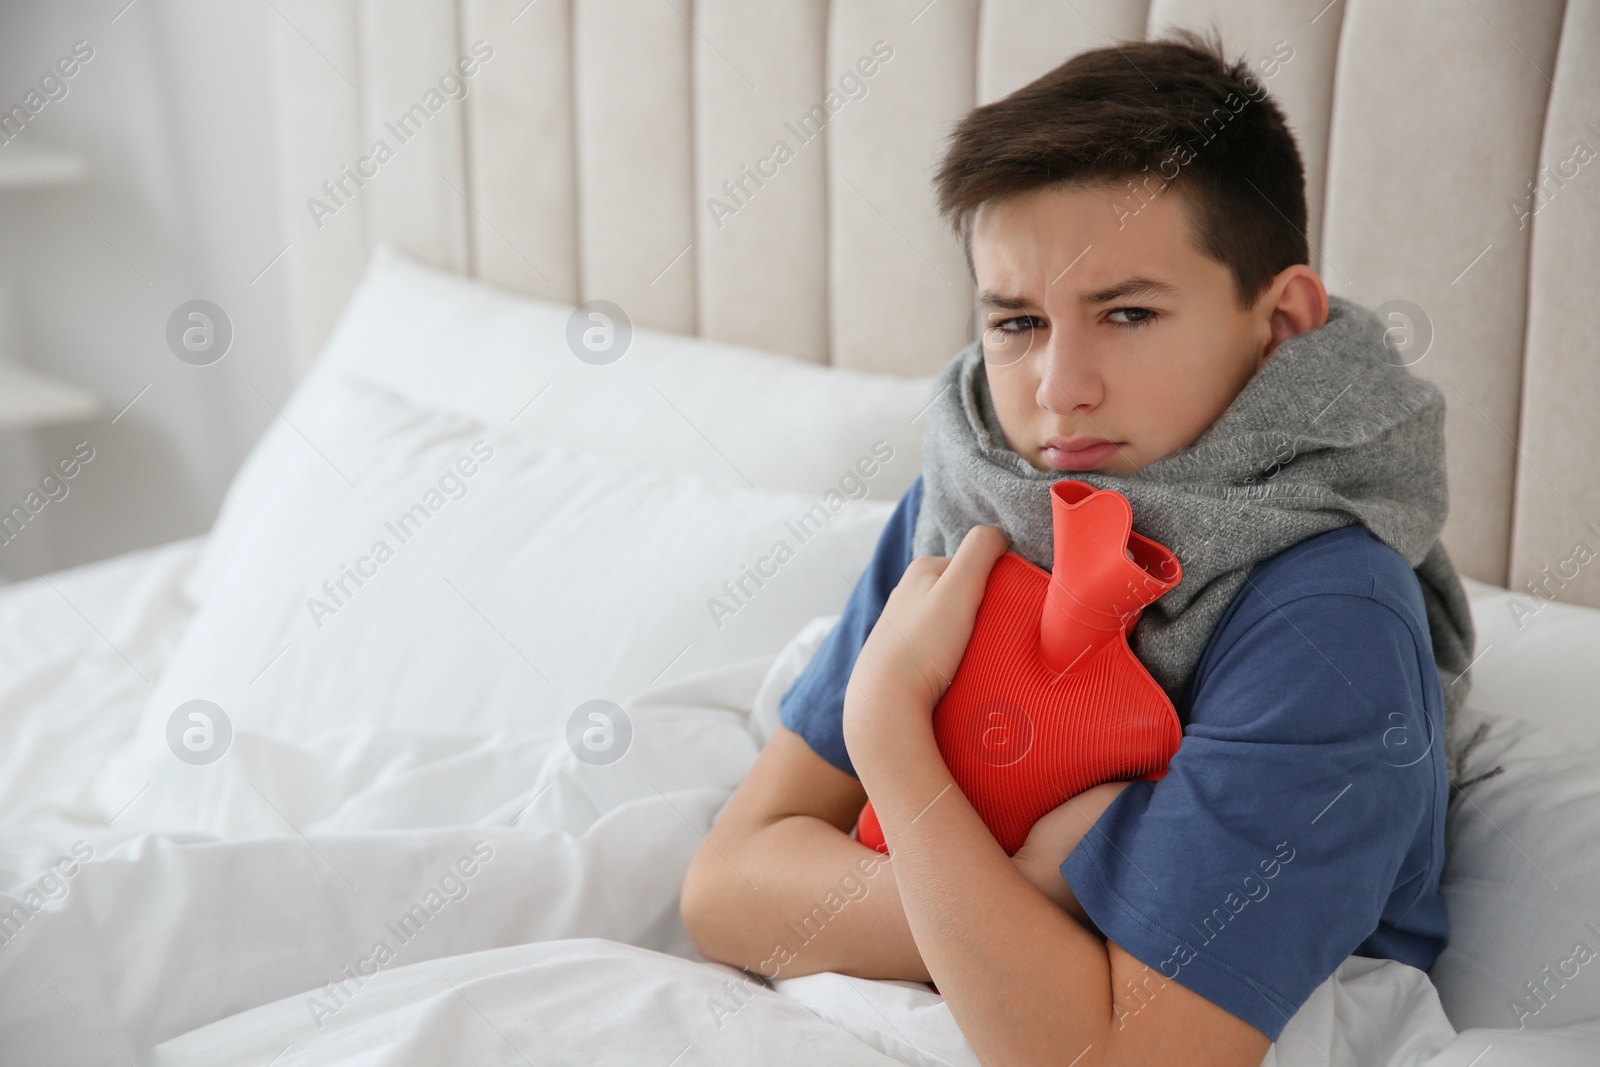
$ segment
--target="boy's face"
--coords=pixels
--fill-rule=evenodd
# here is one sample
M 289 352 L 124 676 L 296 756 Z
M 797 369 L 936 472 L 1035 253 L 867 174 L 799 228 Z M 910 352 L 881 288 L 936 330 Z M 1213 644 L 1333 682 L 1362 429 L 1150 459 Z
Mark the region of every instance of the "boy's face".
M 1141 209 L 1131 195 L 1108 187 L 1052 187 L 982 205 L 974 218 L 971 241 L 987 375 L 997 413 L 1009 446 L 1039 470 L 1092 471 L 1125 476 L 1192 443 L 1231 403 L 1281 339 L 1326 321 L 1326 293 L 1309 267 L 1288 268 L 1247 311 L 1239 311 L 1229 268 L 1197 251 L 1190 236 L 1187 207 L 1178 189 L 1158 195 Z M 1285 297 L 1300 308 L 1282 312 Z

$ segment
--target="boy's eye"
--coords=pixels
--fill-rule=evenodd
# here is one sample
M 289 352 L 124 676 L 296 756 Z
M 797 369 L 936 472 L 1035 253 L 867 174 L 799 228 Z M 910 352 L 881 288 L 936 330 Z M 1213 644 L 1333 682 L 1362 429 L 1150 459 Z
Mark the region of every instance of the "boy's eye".
M 1108 313 L 1116 326 L 1127 328 L 1138 328 L 1149 324 L 1154 321 L 1155 312 L 1150 309 L 1139 307 L 1116 308 Z M 1114 317 L 1119 316 L 1132 316 L 1132 318 L 1118 319 Z
M 1039 316 L 1025 315 L 1002 320 L 990 327 L 1004 332 L 1014 333 L 1043 326 L 1043 321 Z

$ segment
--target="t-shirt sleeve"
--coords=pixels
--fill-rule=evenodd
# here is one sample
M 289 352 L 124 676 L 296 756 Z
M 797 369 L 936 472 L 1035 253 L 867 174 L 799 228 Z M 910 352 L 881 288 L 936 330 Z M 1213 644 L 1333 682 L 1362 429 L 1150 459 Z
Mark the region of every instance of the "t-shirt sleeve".
M 912 559 L 912 536 L 922 497 L 923 480 L 920 474 L 897 504 L 883 530 L 872 557 L 847 600 L 839 620 L 808 663 L 779 700 L 780 723 L 803 738 L 815 752 L 837 768 L 856 776 L 844 743 L 842 721 L 845 690 L 855 661 L 890 594 Z
M 1116 799 L 1060 867 L 1074 894 L 1104 935 L 1136 958 L 1252 1025 L 1274 1040 L 1306 999 L 1372 933 L 1409 877 L 1424 889 L 1423 871 L 1410 872 L 1412 843 L 1435 816 L 1441 771 L 1438 758 L 1416 759 L 1414 752 L 1436 749 L 1437 681 L 1427 674 L 1432 649 L 1419 648 L 1412 628 L 1394 609 L 1371 597 L 1316 592 L 1272 606 L 1209 652 L 1197 677 L 1189 725 L 1163 779 L 1134 781 Z M 1142 1006 L 1118 996 L 1119 1017 Z

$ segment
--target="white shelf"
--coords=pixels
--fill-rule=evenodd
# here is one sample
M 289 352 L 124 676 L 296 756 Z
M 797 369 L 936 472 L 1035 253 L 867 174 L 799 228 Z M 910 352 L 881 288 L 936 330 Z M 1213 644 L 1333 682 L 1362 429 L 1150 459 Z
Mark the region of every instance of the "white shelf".
M 29 143 L 23 137 L 0 146 L 0 190 L 8 190 L 46 187 L 53 181 L 56 185 L 82 182 L 86 174 L 86 166 L 82 158 L 65 151 Z
M 75 383 L 14 363 L 0 362 L 0 429 L 36 426 L 54 423 L 88 420 L 101 414 L 102 405 L 95 395 Z
M 94 394 L 73 382 L 12 362 L 0 360 L 0 430 L 90 419 L 100 414 L 103 406 Z M 48 187 L 52 182 L 58 185 L 80 183 L 87 173 L 83 159 L 71 153 L 31 142 L 24 138 L 0 145 L 0 191 Z

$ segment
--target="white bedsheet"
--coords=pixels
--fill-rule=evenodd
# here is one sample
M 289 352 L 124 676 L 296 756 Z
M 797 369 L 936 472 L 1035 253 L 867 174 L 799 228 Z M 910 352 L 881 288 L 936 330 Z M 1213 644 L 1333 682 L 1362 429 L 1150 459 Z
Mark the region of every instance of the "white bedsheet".
M 0 947 L 0 1061 L 9 1064 L 171 1064 L 706 1063 L 973 1064 L 944 1001 L 924 986 L 815 975 L 752 988 L 737 970 L 697 960 L 677 915 L 678 886 L 704 831 L 759 750 L 749 717 L 767 673 L 793 671 L 795 658 L 754 660 L 651 690 L 628 704 L 636 733 L 628 756 L 607 768 L 581 763 L 557 735 L 410 734 L 381 730 L 326 736 L 307 746 L 257 747 L 246 788 L 217 798 L 225 836 L 171 835 L 139 825 L 137 796 L 111 826 L 85 823 L 80 796 L 102 759 L 129 734 L 145 693 L 191 611 L 176 589 L 195 549 L 192 541 L 0 591 L 0 888 L 3 908 L 23 901 L 58 855 L 94 855 L 48 885 L 56 894 Z M 1395 962 L 1350 959 L 1296 1015 L 1266 1062 L 1277 1067 L 1490 1067 L 1600 1063 L 1600 1024 L 1545 1033 L 1483 1030 L 1454 1033 L 1425 974 Z

